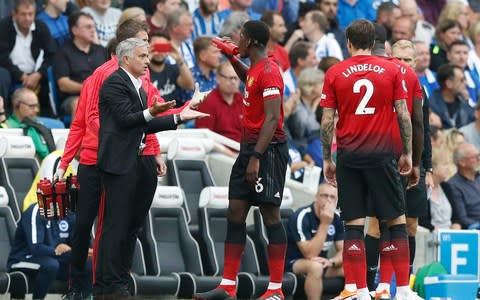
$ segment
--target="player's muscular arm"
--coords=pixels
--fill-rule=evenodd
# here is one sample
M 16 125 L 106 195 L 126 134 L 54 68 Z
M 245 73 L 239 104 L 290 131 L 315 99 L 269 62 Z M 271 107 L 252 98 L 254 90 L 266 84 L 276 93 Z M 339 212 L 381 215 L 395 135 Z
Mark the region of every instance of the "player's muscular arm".
M 270 100 L 264 101 L 265 120 L 262 127 L 260 131 L 258 140 L 254 149 L 255 152 L 264 153 L 272 140 L 280 117 L 281 101 L 282 101 L 280 97 L 275 98 Z
M 394 102 L 395 107 L 397 114 L 397 119 L 399 126 L 402 140 L 403 144 L 403 154 L 412 154 L 412 126 L 410 117 L 406 103 L 406 99 L 401 99 L 403 100 L 398 100 Z
M 331 146 L 333 138 L 334 130 L 334 121 L 335 109 L 331 108 L 323 108 L 322 119 L 321 123 L 320 136 L 323 148 L 323 160 L 331 160 Z
M 248 69 L 248 66 L 244 64 L 241 60 L 236 57 L 233 57 L 230 61 L 235 71 L 241 80 L 244 81 L 246 80 L 246 73 Z

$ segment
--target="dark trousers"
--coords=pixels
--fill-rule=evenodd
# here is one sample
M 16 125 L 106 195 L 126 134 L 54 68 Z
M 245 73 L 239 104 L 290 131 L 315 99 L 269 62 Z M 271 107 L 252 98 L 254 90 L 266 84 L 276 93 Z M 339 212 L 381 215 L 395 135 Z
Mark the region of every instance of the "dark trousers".
M 37 269 L 27 267 L 25 268 L 15 268 L 15 263 L 10 269 L 10 271 L 22 271 L 27 275 L 33 296 L 33 299 L 42 299 L 46 296 L 50 286 L 56 279 L 64 281 L 68 280 L 68 273 L 70 258 L 70 253 L 68 253 L 55 257 L 42 256 L 44 257 L 33 257 L 24 261 L 39 266 L 39 268 Z M 84 274 L 85 272 L 84 281 L 80 282 L 79 289 L 86 295 L 90 294 L 92 286 L 91 276 L 86 276 L 87 274 L 91 274 L 92 270 L 91 260 L 84 262 Z
M 71 267 L 71 284 L 74 289 L 79 289 L 84 280 L 84 276 L 92 276 L 92 274 L 86 274 L 84 269 L 88 254 L 88 250 L 90 245 L 91 231 L 93 223 L 97 215 L 101 190 L 100 172 L 95 165 L 88 165 L 80 164 L 78 168 L 78 178 L 80 186 L 78 203 L 76 209 L 76 223 L 74 228 L 72 240 Z
M 153 156 L 138 156 L 135 170 L 129 174 L 117 175 L 101 171 L 102 182 L 106 195 L 106 200 L 103 218 L 103 222 L 96 265 L 95 294 L 112 294 L 127 287 L 129 279 L 129 273 L 131 268 L 138 230 L 142 227 L 151 205 L 157 184 L 156 165 Z

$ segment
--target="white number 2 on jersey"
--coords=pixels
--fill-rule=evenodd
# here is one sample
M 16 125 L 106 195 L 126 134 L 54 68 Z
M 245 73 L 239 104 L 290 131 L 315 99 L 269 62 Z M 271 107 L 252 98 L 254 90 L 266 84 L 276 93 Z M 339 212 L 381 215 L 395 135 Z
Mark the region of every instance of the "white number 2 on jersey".
M 367 105 L 372 96 L 374 91 L 374 87 L 371 81 L 367 79 L 359 79 L 361 80 L 357 80 L 353 86 L 353 93 L 360 93 L 360 89 L 364 86 L 366 89 L 366 91 L 357 108 L 355 112 L 356 115 L 367 115 L 374 114 L 375 112 L 375 108 L 373 107 L 367 107 Z

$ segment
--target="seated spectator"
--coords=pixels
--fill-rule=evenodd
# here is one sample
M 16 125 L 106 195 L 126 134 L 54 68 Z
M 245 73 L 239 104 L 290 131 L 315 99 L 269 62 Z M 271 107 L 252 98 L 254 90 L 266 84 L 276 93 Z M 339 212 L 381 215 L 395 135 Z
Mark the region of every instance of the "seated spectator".
M 194 53 L 191 39 L 193 31 L 193 21 L 192 16 L 189 11 L 188 11 L 183 8 L 179 8 L 172 11 L 167 17 L 167 24 L 166 31 L 169 36 L 172 43 L 179 51 L 184 60 L 185 64 L 191 69 L 195 66 L 195 57 Z M 175 63 L 172 57 L 170 63 Z
M 269 56 L 273 56 L 274 59 L 281 68 L 281 71 L 284 72 L 290 69 L 290 64 L 287 51 L 285 49 L 281 44 L 284 40 L 287 30 L 284 19 L 278 12 L 267 10 L 262 14 L 261 20 L 269 26 L 270 37 L 266 47 L 267 53 Z
M 465 143 L 460 145 L 455 149 L 453 159 L 458 171 L 448 182 L 452 190 L 452 204 L 454 213 L 454 221 L 460 223 L 463 229 L 480 229 L 480 175 L 477 171 L 480 165 L 480 151 L 474 145 Z
M 426 93 L 427 97 L 431 98 L 433 91 L 439 88 L 439 85 L 435 73 L 429 69 L 430 62 L 431 58 L 429 47 L 428 45 L 421 41 L 414 41 L 414 46 L 415 44 L 416 58 L 417 56 L 415 70 L 418 78 Z
M 437 24 L 435 32 L 435 38 L 430 46 L 431 59 L 429 68 L 434 72 L 438 72 L 438 68 L 443 65 L 448 63 L 447 55 L 446 52 L 451 43 L 457 40 L 461 39 L 461 33 L 460 26 L 457 21 L 447 19 Z
M 48 27 L 41 21 L 34 20 L 36 6 L 34 0 L 15 0 L 12 13 L 12 17 L 6 17 L 0 23 L 0 57 L 0 66 L 9 72 L 12 84 L 16 86 L 22 86 L 37 91 L 39 90 L 41 110 L 41 114 L 45 116 L 53 116 L 53 111 L 48 96 L 48 90 L 47 69 L 51 65 L 55 51 L 56 45 L 50 34 Z M 9 80 L 1 81 L 5 84 Z M 0 69 L 0 74 L 5 74 Z M 12 88 L 8 86 L 8 91 Z
M 51 132 L 42 125 L 35 121 L 39 110 L 39 103 L 36 94 L 32 91 L 26 88 L 20 88 L 15 91 L 12 96 L 13 113 L 6 121 L 8 128 L 24 128 L 24 133 L 32 138 L 36 151 L 36 153 L 41 162 L 51 151 L 55 150 L 55 145 Z
M 434 26 L 421 18 L 421 12 L 418 7 L 416 0 L 403 0 L 399 2 L 399 7 L 401 11 L 401 15 L 410 18 L 415 26 L 415 40 L 423 42 L 426 45 L 430 45 L 435 32 Z M 417 58 L 418 56 L 418 50 L 417 52 Z
M 194 33 L 193 39 L 202 36 L 211 36 L 209 37 L 217 36 L 220 30 L 222 23 L 218 10 L 218 0 L 200 0 L 198 8 L 197 7 L 193 13 Z
M 429 199 L 429 206 L 427 218 L 419 218 L 420 225 L 429 229 L 432 231 L 442 229 L 461 229 L 461 227 L 457 224 L 452 223 L 452 196 L 450 187 L 446 182 L 449 175 L 449 170 L 448 166 L 449 160 L 448 153 L 439 148 L 432 148 L 432 160 L 433 172 L 432 174 L 434 185 L 431 192 L 427 192 Z
M 92 16 L 95 23 L 99 44 L 106 48 L 109 41 L 113 38 L 115 38 L 116 31 L 120 17 L 122 13 L 120 9 L 111 7 L 111 0 L 91 0 L 89 5 L 82 8 L 82 11 Z
M 239 11 L 238 12 L 234 12 L 226 19 L 224 21 L 222 25 L 218 36 L 223 37 L 229 37 L 234 43 L 238 45 L 240 40 L 240 31 L 244 23 L 249 20 L 249 15 L 243 12 Z
M 217 81 L 216 70 L 220 64 L 221 54 L 220 50 L 212 44 L 212 38 L 208 37 L 200 37 L 195 40 L 193 45 L 196 62 L 195 66 L 191 69 L 193 77 L 195 82 L 199 84 L 200 91 L 204 92 L 205 91 L 211 90 L 216 87 Z
M 146 22 L 147 18 L 145 11 L 142 8 L 138 7 L 131 7 L 123 10 L 118 22 L 118 27 L 119 27 L 126 22 L 130 20 L 134 20 L 140 22 Z
M 315 68 L 307 68 L 300 73 L 298 80 L 298 85 L 300 92 L 300 99 L 293 114 L 291 114 L 288 120 L 288 125 L 289 131 L 295 144 L 303 155 L 308 153 L 315 161 L 316 165 L 321 167 L 323 166 L 322 153 L 319 137 L 320 124 L 316 119 L 315 111 L 321 96 L 324 76 L 323 77 L 323 72 Z
M 326 73 L 329 68 L 339 62 L 341 61 L 338 58 L 334 57 L 325 57 L 318 65 L 318 69 L 319 69 L 325 73 Z
M 339 44 L 342 50 L 343 57 L 346 58 L 350 56 L 348 52 L 346 37 L 344 30 L 339 27 L 339 21 L 337 17 L 338 9 L 338 4 L 339 0 L 317 0 L 315 2 L 320 10 L 327 18 L 329 22 L 329 27 L 326 34 L 331 33 Z
M 320 61 L 325 57 L 330 56 L 336 57 L 340 60 L 343 60 L 343 55 L 340 47 L 338 43 L 332 35 L 325 32 L 328 30 L 329 23 L 328 20 L 324 14 L 321 11 L 315 10 L 307 13 L 304 19 L 300 22 L 300 26 L 302 30 L 304 37 L 314 44 L 314 47 L 317 60 Z
M 149 27 L 150 32 L 166 32 L 167 28 L 167 20 L 169 15 L 174 11 L 179 9 L 181 4 L 181 0 L 156 0 L 152 1 L 154 10 L 153 14 L 147 18 L 147 22 Z
M 468 124 L 459 129 L 463 134 L 466 141 L 468 143 L 474 144 L 477 148 L 478 149 L 480 149 L 480 103 L 478 103 L 475 108 L 474 117 L 475 115 L 475 121 Z
M 298 86 L 297 79 L 302 70 L 315 67 L 318 63 L 314 51 L 313 44 L 308 42 L 300 41 L 294 44 L 291 49 L 289 53 L 289 59 L 291 66 L 287 71 L 282 74 L 285 84 L 285 88 L 284 97 L 287 98 L 292 94 L 296 93 Z
M 196 128 L 207 128 L 215 132 L 238 142 L 240 142 L 242 131 L 243 105 L 243 95 L 238 91 L 240 80 L 229 61 L 224 61 L 218 68 L 217 78 L 218 84 L 200 105 L 198 109 L 199 111 L 210 114 L 210 117 L 196 120 Z
M 46 0 L 47 4 L 44 8 L 42 12 L 38 14 L 37 19 L 43 21 L 47 25 L 49 30 L 52 37 L 55 41 L 58 46 L 62 46 L 70 37 L 68 22 L 68 18 L 65 14 L 67 7 L 68 0 Z
M 449 47 L 447 53 L 447 57 L 450 63 L 454 65 L 459 66 L 464 72 L 465 77 L 465 81 L 468 93 L 468 97 L 467 98 L 470 105 L 474 107 L 477 102 L 480 95 L 480 82 L 478 78 L 478 74 L 473 70 L 469 69 L 468 64 L 468 60 L 469 46 L 465 41 L 461 40 L 457 40 L 452 43 Z
M 335 211 L 337 203 L 337 189 L 328 184 L 321 184 L 318 189 L 315 200 L 312 204 L 300 208 L 290 217 L 287 228 L 288 246 L 285 260 L 286 264 L 285 271 L 289 271 L 297 274 L 306 276 L 304 288 L 307 299 L 321 299 L 323 288 L 323 277 L 334 277 L 343 276 L 342 262 L 344 231 L 343 224 L 339 216 Z M 334 245 L 336 252 L 333 257 L 327 259 L 327 253 Z
M 183 90 L 194 90 L 194 83 L 192 73 L 184 62 L 182 57 L 176 47 L 172 45 L 172 48 L 170 52 L 156 52 L 154 45 L 160 43 L 170 43 L 170 40 L 167 34 L 160 32 L 155 32 L 150 34 L 151 57 L 150 62 L 150 74 L 152 83 L 156 86 L 160 93 L 160 94 L 165 101 L 177 100 L 181 100 Z M 166 63 L 167 56 L 171 57 L 175 60 L 176 64 L 170 64 Z
M 7 267 L 9 271 L 21 271 L 26 274 L 31 284 L 31 289 L 29 289 L 33 294 L 33 299 L 44 299 L 52 283 L 56 280 L 68 281 L 68 278 L 72 235 L 75 224 L 75 214 L 69 213 L 63 220 L 48 220 L 44 217 L 40 215 L 38 204 L 33 204 L 23 213 L 15 234 L 13 245 L 8 258 Z M 83 288 L 82 292 L 86 295 L 90 294 L 92 289 L 91 262 L 88 260 L 85 270 L 85 274 Z
M 70 15 L 68 19 L 72 38 L 72 40 L 67 42 L 64 46 L 60 48 L 55 57 L 53 66 L 55 75 L 60 93 L 60 103 L 62 111 L 62 115 L 67 115 L 74 116 L 83 81 L 92 74 L 95 69 L 104 63 L 107 59 L 107 52 L 105 48 L 99 45 L 94 44 L 95 36 L 95 24 L 93 18 L 89 15 L 81 11 L 76 11 Z
M 473 109 L 468 103 L 468 97 L 469 97 L 465 80 L 465 76 L 462 68 L 451 64 L 442 65 L 438 70 L 438 79 L 440 88 L 434 91 L 430 99 L 430 109 L 442 119 L 442 128 L 447 129 L 455 127 L 459 128 L 466 125 L 474 120 Z
M 412 21 L 411 18 L 404 16 L 400 16 L 394 21 L 392 29 L 392 39 L 390 40 L 390 44 L 392 45 L 396 42 L 400 40 L 406 40 L 411 41 L 414 39 L 415 35 L 415 25 Z
M 449 179 L 457 173 L 457 168 L 453 161 L 453 155 L 455 148 L 464 143 L 466 143 L 462 132 L 455 128 L 447 130 L 444 130 L 442 134 L 443 136 L 443 143 L 438 147 L 447 154 L 448 158 L 448 163 L 447 161 L 448 169 L 448 173 L 447 180 Z
M 251 0 L 227 0 L 230 4 L 230 8 L 224 10 L 219 12 L 219 13 L 221 20 L 225 20 L 234 12 L 242 12 L 247 14 L 251 20 L 258 20 L 261 18 L 261 14 L 254 11 L 251 6 L 253 1 Z
M 398 17 L 402 16 L 402 13 L 398 5 L 397 5 L 392 2 L 383 2 L 377 7 L 376 18 L 376 23 L 383 26 L 386 32 L 386 41 L 391 40 L 392 36 L 392 28 L 395 21 Z

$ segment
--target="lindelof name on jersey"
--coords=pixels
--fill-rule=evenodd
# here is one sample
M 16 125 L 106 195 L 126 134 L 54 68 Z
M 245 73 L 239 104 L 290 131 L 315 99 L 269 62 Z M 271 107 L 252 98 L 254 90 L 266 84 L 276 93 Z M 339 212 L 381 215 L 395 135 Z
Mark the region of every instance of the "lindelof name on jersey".
M 375 72 L 379 74 L 383 74 L 386 70 L 382 67 L 377 65 L 367 64 L 355 64 L 357 65 L 352 65 L 342 72 L 342 75 L 346 78 L 347 78 L 354 73 L 358 72 L 371 71 Z

